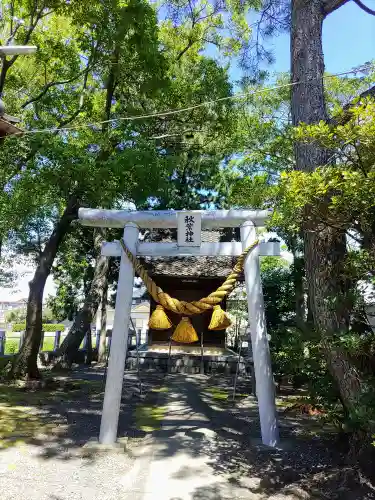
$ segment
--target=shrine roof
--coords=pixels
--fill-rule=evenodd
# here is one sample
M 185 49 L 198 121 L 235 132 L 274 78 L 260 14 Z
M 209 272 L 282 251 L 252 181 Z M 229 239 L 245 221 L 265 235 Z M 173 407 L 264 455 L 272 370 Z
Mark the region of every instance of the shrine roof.
M 232 257 L 219 256 L 215 257 L 200 256 L 198 257 L 185 257 L 145 258 L 144 264 L 151 276 L 167 276 L 200 278 L 225 278 L 231 271 L 237 259 Z
M 22 129 L 21 129 L 15 125 L 13 121 L 10 121 L 6 119 L 3 118 L 5 117 L 0 117 L 0 137 L 4 137 L 8 135 L 21 134 L 23 133 Z
M 190 256 L 186 257 L 146 257 L 141 260 L 152 277 L 159 276 L 178 277 L 185 278 L 225 278 L 231 271 L 236 262 L 237 258 L 229 256 L 199 256 L 197 257 Z M 225 231 L 202 231 L 201 236 L 201 242 L 239 241 L 239 236 L 235 230 L 230 229 Z M 144 241 L 147 242 L 155 241 L 162 242 L 172 242 L 176 241 L 176 230 L 154 230 L 146 233 Z

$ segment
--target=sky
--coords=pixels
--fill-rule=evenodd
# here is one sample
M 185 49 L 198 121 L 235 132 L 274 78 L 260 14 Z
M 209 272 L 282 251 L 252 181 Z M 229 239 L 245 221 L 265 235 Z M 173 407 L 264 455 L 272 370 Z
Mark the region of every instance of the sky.
M 18 278 L 13 288 L 4 288 L 0 287 L 0 301 L 16 301 L 22 299 L 26 299 L 28 296 L 28 282 L 32 279 L 34 272 L 34 268 L 26 263 L 20 264 L 15 264 L 13 268 L 17 274 Z M 47 299 L 48 295 L 55 295 L 56 286 L 53 282 L 52 276 L 48 277 L 45 289 L 44 299 Z
M 326 71 L 330 73 L 339 73 L 351 69 L 364 63 L 375 59 L 375 16 L 368 15 L 351 1 L 334 12 L 325 20 L 323 30 L 323 46 Z M 270 73 L 290 71 L 290 39 L 289 34 L 283 34 L 268 42 L 268 46 L 272 49 L 276 62 L 268 69 Z M 23 265 L 17 269 L 20 273 L 20 278 L 13 289 L 0 288 L 0 300 L 17 300 L 28 296 L 28 283 L 33 274 L 33 268 Z M 44 296 L 45 300 L 50 294 L 54 294 L 55 286 L 51 276 L 47 282 Z M 241 76 L 234 66 L 231 71 L 232 79 L 237 80 Z M 375 8 L 375 0 L 364 0 L 369 7 Z
M 375 59 L 375 17 L 366 13 L 357 6 L 353 1 L 349 2 L 329 15 L 324 22 L 323 29 L 323 46 L 325 65 L 326 71 L 330 73 L 339 73 Z M 289 34 L 284 34 L 272 40 L 268 45 L 272 48 L 275 58 L 275 63 L 272 68 L 273 71 L 282 72 L 290 70 L 290 39 Z M 375 0 L 364 0 L 369 7 L 375 8 Z

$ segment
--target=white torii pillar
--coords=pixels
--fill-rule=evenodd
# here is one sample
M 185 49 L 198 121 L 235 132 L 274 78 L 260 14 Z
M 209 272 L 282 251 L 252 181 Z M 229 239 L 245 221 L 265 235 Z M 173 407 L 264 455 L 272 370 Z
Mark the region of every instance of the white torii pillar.
M 260 273 L 259 252 L 259 245 L 250 252 L 245 261 L 244 268 L 247 296 L 249 321 L 254 367 L 256 383 L 256 390 L 260 419 L 262 439 L 263 444 L 273 447 L 276 446 L 279 440 L 277 416 L 275 402 L 275 390 L 268 339 L 267 334 L 263 295 Z M 255 225 L 251 221 L 247 221 L 241 227 L 241 238 L 243 250 L 253 243 L 257 238 Z
M 117 439 L 118 422 L 120 410 L 125 364 L 128 343 L 129 323 L 131 310 L 134 276 L 134 267 L 124 253 L 121 258 L 118 281 L 114 320 L 113 324 L 111 345 L 108 366 L 104 399 L 99 439 L 100 444 L 114 444 Z M 134 223 L 130 222 L 125 225 L 123 236 L 124 241 L 131 252 L 136 256 L 136 249 L 139 233 L 139 227 Z

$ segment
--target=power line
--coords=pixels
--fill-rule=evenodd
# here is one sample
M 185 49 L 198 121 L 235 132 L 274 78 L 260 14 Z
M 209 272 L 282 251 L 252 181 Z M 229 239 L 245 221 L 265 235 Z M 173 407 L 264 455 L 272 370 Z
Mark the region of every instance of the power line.
M 302 80 L 256 90 L 252 90 L 247 92 L 224 97 L 213 100 L 207 101 L 186 107 L 141 115 L 137 115 L 121 117 L 90 123 L 67 127 L 61 127 L 27 130 L 13 134 L 9 138 L 14 136 L 46 133 L 65 132 L 88 128 L 99 127 L 100 125 L 120 122 L 125 121 L 131 121 L 144 120 L 159 117 L 165 117 L 190 111 L 200 108 L 218 103 L 235 99 L 241 99 L 253 95 L 257 95 L 305 83 L 311 83 L 314 79 L 312 80 Z M 339 73 L 331 75 L 324 75 L 322 79 L 327 79 L 356 73 L 373 68 L 371 63 L 366 63 L 363 66 Z M 320 79 L 316 78 L 315 81 Z

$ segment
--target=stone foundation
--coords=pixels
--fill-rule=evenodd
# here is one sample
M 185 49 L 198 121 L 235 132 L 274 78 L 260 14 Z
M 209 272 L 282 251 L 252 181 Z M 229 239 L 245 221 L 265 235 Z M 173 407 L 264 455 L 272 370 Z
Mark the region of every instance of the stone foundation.
M 203 368 L 202 365 L 202 356 L 191 352 L 175 352 L 182 349 L 173 349 L 169 358 L 168 348 L 164 349 L 156 350 L 139 351 L 139 360 L 140 370 L 153 370 L 161 372 L 178 373 L 187 373 L 191 374 L 204 372 L 206 374 L 219 373 L 223 373 L 228 375 L 236 373 L 238 356 L 232 351 L 222 349 L 222 354 L 210 354 L 206 349 L 203 358 Z M 126 369 L 137 369 L 137 351 L 129 351 L 126 362 Z M 245 360 L 241 357 L 239 368 L 239 373 L 244 374 L 247 370 Z

